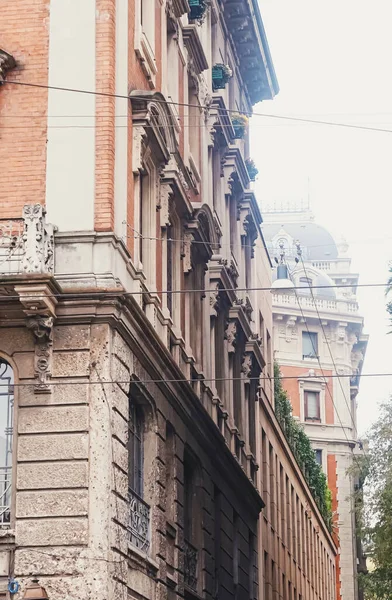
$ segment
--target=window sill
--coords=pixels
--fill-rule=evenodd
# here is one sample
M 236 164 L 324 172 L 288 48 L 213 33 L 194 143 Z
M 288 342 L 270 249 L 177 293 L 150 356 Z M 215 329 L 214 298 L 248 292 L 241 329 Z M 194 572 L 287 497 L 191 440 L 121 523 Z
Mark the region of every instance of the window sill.
M 159 569 L 158 563 L 149 556 L 134 546 L 130 543 L 128 543 L 128 558 L 136 558 L 136 560 L 145 562 L 153 571 L 157 572 Z

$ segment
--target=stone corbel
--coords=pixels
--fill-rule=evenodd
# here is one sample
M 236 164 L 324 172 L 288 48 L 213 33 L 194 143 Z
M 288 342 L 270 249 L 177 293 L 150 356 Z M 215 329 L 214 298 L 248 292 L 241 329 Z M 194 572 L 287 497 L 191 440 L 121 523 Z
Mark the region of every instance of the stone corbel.
M 286 323 L 286 343 L 290 343 L 292 339 L 296 334 L 296 323 L 297 317 L 293 316 L 289 316 Z
M 35 340 L 35 376 L 36 382 L 34 386 L 35 393 L 51 393 L 51 388 L 49 383 L 51 378 L 52 366 L 53 325 L 57 300 L 48 284 L 38 284 L 33 286 L 27 285 L 15 286 L 15 291 L 18 295 L 26 317 L 26 325 L 33 333 Z
M 253 367 L 253 357 L 252 353 L 248 352 L 244 354 L 241 368 L 241 372 L 245 375 L 246 378 L 250 378 Z
M 133 132 L 132 155 L 132 169 L 134 174 L 138 175 L 143 168 L 143 139 L 145 136 L 145 130 L 143 126 L 133 124 Z
M 37 315 L 26 319 L 26 327 L 32 331 L 35 339 L 35 377 L 36 381 L 34 388 L 34 393 L 51 393 L 51 389 L 50 382 L 52 374 L 52 357 L 53 335 L 53 317 L 48 317 Z
M 0 49 L 0 85 L 5 81 L 6 73 L 10 70 L 16 67 L 16 62 L 12 55 L 8 54 L 5 50 Z
M 210 316 L 212 317 L 216 317 L 218 316 L 219 304 L 220 304 L 219 295 L 220 290 L 219 283 L 216 283 L 214 287 L 211 289 L 210 294 Z
M 227 341 L 227 348 L 229 353 L 234 353 L 235 351 L 236 344 L 237 340 L 237 325 L 236 321 L 230 320 L 225 331 L 225 338 Z
M 159 203 L 157 208 L 160 212 L 160 224 L 161 228 L 167 227 L 170 223 L 170 199 L 173 194 L 172 187 L 167 183 L 161 183 L 159 189 Z
M 182 253 L 183 269 L 184 273 L 190 272 L 192 270 L 191 255 L 191 247 L 193 239 L 192 233 L 186 232 L 184 233 Z

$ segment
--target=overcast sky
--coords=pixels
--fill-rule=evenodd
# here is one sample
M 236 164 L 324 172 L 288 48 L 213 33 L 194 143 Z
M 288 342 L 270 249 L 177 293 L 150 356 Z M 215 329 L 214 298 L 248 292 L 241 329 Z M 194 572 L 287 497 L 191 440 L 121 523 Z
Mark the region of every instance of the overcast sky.
M 392 92 L 391 72 L 392 40 L 391 32 L 392 14 L 392 0 L 331 0 L 322 3 L 317 0 L 259 0 L 261 10 L 280 87 L 280 94 L 272 101 L 255 106 L 255 112 L 301 117 L 390 129 L 391 133 L 359 130 L 318 125 L 308 125 L 254 116 L 251 121 L 252 153 L 260 172 L 256 189 L 261 206 L 270 202 L 307 200 L 308 195 L 318 223 L 328 228 L 336 238 L 343 236 L 349 241 L 354 270 L 360 272 L 360 283 L 384 282 L 388 275 L 388 262 L 392 257 Z M 392 335 L 388 336 L 388 320 L 385 308 L 384 289 L 364 288 L 359 293 L 360 310 L 365 318 L 365 331 L 371 335 L 363 373 L 392 372 Z M 363 432 L 377 416 L 377 404 L 392 392 L 392 377 L 379 378 L 362 378 L 358 412 L 359 432 Z

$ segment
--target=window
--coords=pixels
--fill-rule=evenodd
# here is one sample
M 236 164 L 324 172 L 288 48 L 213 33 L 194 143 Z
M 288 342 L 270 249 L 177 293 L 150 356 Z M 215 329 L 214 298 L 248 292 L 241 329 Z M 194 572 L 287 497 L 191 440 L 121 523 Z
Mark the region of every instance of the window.
M 303 359 L 308 358 L 318 358 L 318 337 L 317 333 L 305 331 L 302 334 Z
M 198 587 L 198 558 L 197 541 L 199 533 L 200 520 L 199 515 L 200 503 L 197 495 L 196 478 L 197 476 L 195 460 L 186 452 L 184 456 L 184 583 L 189 587 L 196 591 Z
M 305 391 L 304 396 L 305 420 L 314 421 L 320 421 L 320 396 L 319 392 L 311 391 Z
M 315 452 L 316 461 L 321 467 L 322 465 L 322 450 L 320 449 L 316 449 Z
M 10 522 L 12 482 L 12 457 L 13 435 L 14 385 L 14 379 L 12 367 L 0 357 L 0 379 L 1 385 L 0 389 L 1 413 L 0 427 L 2 434 L 0 440 L 0 526 L 7 526 Z
M 129 415 L 128 450 L 129 469 L 128 472 L 129 489 L 136 493 L 139 497 L 143 498 L 143 420 L 140 407 L 130 398 L 129 407 Z
M 144 429 L 144 414 L 140 406 L 135 401 L 132 395 L 129 400 L 128 443 L 128 483 L 129 515 L 128 534 L 130 543 L 144 553 L 148 553 L 150 546 L 151 533 L 150 514 L 150 506 L 144 501 Z

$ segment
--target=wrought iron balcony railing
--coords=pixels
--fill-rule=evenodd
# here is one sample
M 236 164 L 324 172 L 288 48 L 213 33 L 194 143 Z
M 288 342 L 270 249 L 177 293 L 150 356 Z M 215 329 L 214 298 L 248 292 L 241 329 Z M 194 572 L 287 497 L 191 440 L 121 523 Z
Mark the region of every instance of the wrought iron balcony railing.
M 185 540 L 184 543 L 184 583 L 195 591 L 197 588 L 197 583 L 198 561 L 198 550 L 191 544 Z
M 129 540 L 131 544 L 144 553 L 148 553 L 150 546 L 150 506 L 133 491 L 128 491 L 130 513 L 129 514 L 129 523 L 128 528 L 129 536 Z
M 6 467 L 0 467 L 0 528 L 8 527 L 10 524 L 10 508 L 11 502 L 12 480 L 12 466 Z
M 53 273 L 54 261 L 54 227 L 45 221 L 45 208 L 37 203 L 36 205 L 25 205 L 23 211 L 23 217 L 14 219 L 0 219 L 0 276 L 18 275 L 26 273 L 42 273 L 49 274 Z

